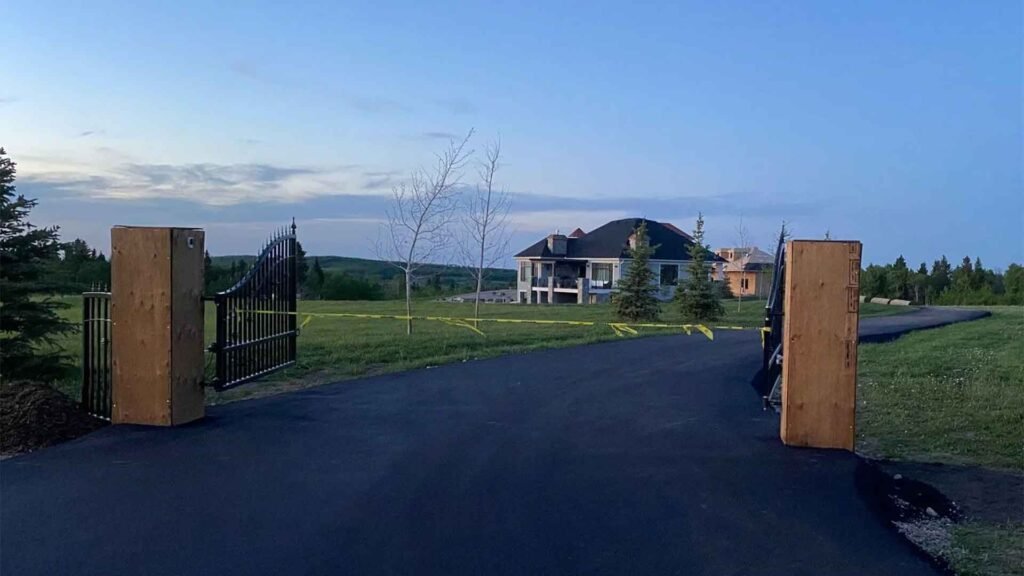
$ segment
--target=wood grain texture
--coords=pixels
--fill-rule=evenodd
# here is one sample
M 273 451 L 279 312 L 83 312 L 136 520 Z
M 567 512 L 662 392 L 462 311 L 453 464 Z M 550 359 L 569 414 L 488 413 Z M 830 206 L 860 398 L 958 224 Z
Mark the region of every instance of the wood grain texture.
M 169 425 L 171 421 L 170 398 L 171 344 L 170 340 L 171 302 L 170 230 L 165 228 L 142 228 L 114 227 L 111 232 L 112 253 L 111 260 L 112 290 L 111 299 L 113 375 L 113 402 L 112 419 L 114 423 L 127 423 Z
M 172 229 L 171 234 L 172 315 L 171 328 L 171 425 L 177 425 L 192 421 L 203 417 L 205 400 L 204 391 L 204 311 L 202 298 L 204 286 L 204 234 L 202 230 L 182 229 Z
M 790 241 L 787 246 L 786 269 L 781 439 L 788 445 L 854 450 L 858 313 L 859 307 L 859 277 L 861 246 L 859 242 L 815 241 Z

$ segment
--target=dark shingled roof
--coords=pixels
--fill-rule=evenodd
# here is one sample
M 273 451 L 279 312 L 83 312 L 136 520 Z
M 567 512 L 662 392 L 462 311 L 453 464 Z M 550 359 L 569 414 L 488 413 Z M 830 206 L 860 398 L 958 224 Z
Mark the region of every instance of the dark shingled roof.
M 629 258 L 628 247 L 628 239 L 641 221 L 645 221 L 651 244 L 657 247 L 651 259 L 666 260 L 690 260 L 689 251 L 692 241 L 678 232 L 674 228 L 661 223 L 640 218 L 630 218 L 610 222 L 578 238 L 567 237 L 567 254 L 563 256 L 554 256 L 548 248 L 546 237 L 517 254 L 516 257 L 527 258 Z M 708 261 L 722 262 L 724 260 L 709 252 Z

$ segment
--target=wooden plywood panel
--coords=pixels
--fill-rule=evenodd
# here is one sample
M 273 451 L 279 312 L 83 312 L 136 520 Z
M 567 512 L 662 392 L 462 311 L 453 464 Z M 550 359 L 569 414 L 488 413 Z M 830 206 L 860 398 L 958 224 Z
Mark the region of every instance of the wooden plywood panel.
M 787 244 L 786 270 L 781 438 L 788 445 L 854 450 L 860 260 L 861 248 L 860 242 L 792 241 Z
M 171 334 L 171 423 L 175 425 L 198 419 L 204 416 L 204 349 L 203 310 L 204 234 L 201 230 L 175 229 L 171 231 L 172 309 Z
M 113 351 L 113 407 L 112 418 L 115 423 L 170 424 L 170 341 L 171 303 L 170 231 L 165 228 L 138 228 L 116 227 L 111 230 L 112 252 L 112 286 L 111 307 Z

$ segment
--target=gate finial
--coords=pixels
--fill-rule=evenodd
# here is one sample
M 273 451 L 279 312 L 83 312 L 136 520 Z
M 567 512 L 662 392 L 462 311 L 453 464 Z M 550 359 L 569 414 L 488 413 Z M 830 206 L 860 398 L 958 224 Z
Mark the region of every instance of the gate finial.
M 291 230 L 293 235 L 295 234 L 296 230 L 296 224 L 294 216 L 292 217 Z

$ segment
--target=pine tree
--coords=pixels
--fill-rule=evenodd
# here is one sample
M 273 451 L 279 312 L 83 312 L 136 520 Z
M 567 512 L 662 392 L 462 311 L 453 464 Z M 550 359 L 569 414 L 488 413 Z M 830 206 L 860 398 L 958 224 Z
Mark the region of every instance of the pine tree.
M 612 301 L 616 315 L 619 319 L 631 321 L 649 321 L 657 319 L 660 310 L 655 294 L 658 288 L 654 284 L 654 274 L 649 265 L 650 258 L 656 248 L 650 245 L 645 221 L 641 220 L 633 234 L 629 251 L 631 261 L 626 275 L 617 285 L 617 291 L 613 294 Z
M 317 299 L 320 299 L 325 282 L 325 274 L 318 257 L 314 259 L 314 263 L 312 269 L 312 275 L 310 279 L 310 291 L 312 296 Z
M 693 236 L 693 243 L 689 249 L 691 259 L 688 268 L 688 275 L 685 281 L 681 283 L 676 293 L 676 299 L 683 317 L 690 321 L 701 322 L 708 322 L 720 319 L 724 314 L 724 309 L 720 301 L 719 292 L 715 287 L 710 277 L 710 268 L 707 261 L 710 250 L 704 243 L 704 223 L 702 214 L 699 214 Z
M 26 379 L 45 381 L 63 377 L 71 367 L 68 357 L 57 345 L 59 336 L 75 330 L 75 326 L 61 318 L 57 311 L 65 306 L 61 303 L 40 295 L 49 294 L 52 287 L 45 282 L 47 268 L 57 260 L 60 247 L 57 227 L 41 228 L 31 225 L 27 220 L 29 213 L 38 201 L 15 194 L 16 164 L 6 156 L 6 151 L 0 147 L 0 374 L 5 382 Z
M 304 286 L 307 279 L 309 270 L 309 265 L 306 258 L 306 252 L 302 246 L 301 242 L 296 241 L 296 281 L 298 286 Z
M 881 295 L 890 298 L 906 299 L 909 293 L 910 271 L 904 258 L 901 254 L 896 260 L 889 272 L 890 279 L 889 283 L 890 293 Z
M 934 261 L 929 280 L 929 288 L 932 302 L 947 290 L 951 282 L 951 267 L 947 258 L 944 254 L 940 260 Z
M 737 299 L 737 296 L 733 292 L 730 284 L 728 280 L 723 280 L 725 281 L 715 282 L 716 287 L 718 290 L 720 298 L 724 300 L 728 300 Z
M 929 279 L 928 269 L 926 263 L 922 262 L 917 270 L 911 277 L 911 281 L 914 291 L 914 301 L 917 303 L 927 303 Z

